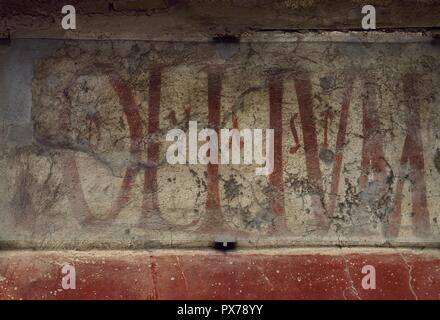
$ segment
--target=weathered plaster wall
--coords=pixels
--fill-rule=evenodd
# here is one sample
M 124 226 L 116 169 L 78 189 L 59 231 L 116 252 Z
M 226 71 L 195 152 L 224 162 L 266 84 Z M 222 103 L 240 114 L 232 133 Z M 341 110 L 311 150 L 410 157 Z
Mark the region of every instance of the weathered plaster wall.
M 346 249 L 298 249 L 260 250 L 235 251 L 227 254 L 195 250 L 115 251 L 93 251 L 89 252 L 55 251 L 38 252 L 22 251 L 3 252 L 0 261 L 0 299 L 206 299 L 221 299 L 225 300 L 240 299 L 362 299 L 438 299 L 440 286 L 438 282 L 440 275 L 438 251 L 402 250 L 364 249 L 360 250 Z M 76 266 L 78 274 L 76 290 L 65 290 L 59 285 L 63 276 L 59 270 L 66 262 Z M 364 275 L 361 271 L 366 264 L 375 265 L 377 274 L 377 290 L 364 290 L 361 284 Z M 162 313 L 174 316 L 174 308 L 166 308 Z
M 416 42 L 395 43 L 325 42 L 260 42 L 207 44 L 181 42 L 16 40 L 2 51 L 10 69 L 25 70 L 32 76 L 24 82 L 10 82 L 6 87 L 14 87 L 2 99 L 10 104 L 5 114 L 19 115 L 32 123 L 32 130 L 14 125 L 8 140 L 2 149 L 2 164 L 5 180 L 2 194 L 2 241 L 67 244 L 72 241 L 113 242 L 128 246 L 171 245 L 205 245 L 218 237 L 235 236 L 242 245 L 296 244 L 331 245 L 337 244 L 374 245 L 390 242 L 398 244 L 437 245 L 439 240 L 439 186 L 438 182 L 439 108 L 438 46 L 422 41 Z M 275 169 L 270 176 L 255 176 L 256 165 L 169 165 L 164 158 L 170 143 L 165 141 L 167 131 L 174 128 L 187 129 L 189 120 L 198 122 L 200 128 L 275 128 Z M 27 130 L 28 134 L 15 139 L 13 130 Z M 22 104 L 14 103 L 17 96 L 28 99 Z
M 73 298 L 194 299 L 238 298 L 321 299 L 439 299 L 440 269 L 438 250 L 440 242 L 440 151 L 439 2 L 435 0 L 338 1 L 136 1 L 124 0 L 68 1 L 77 8 L 77 29 L 66 31 L 60 27 L 62 1 L 22 1 L 0 0 L 0 249 L 0 299 L 69 299 Z M 165 160 L 167 131 L 175 127 L 187 131 L 189 121 L 198 121 L 199 128 L 275 129 L 275 168 L 270 176 L 255 176 L 256 165 L 169 165 Z M 376 6 L 378 31 L 361 31 L 361 7 L 368 3 Z M 77 290 L 61 289 L 62 267 L 67 262 L 77 269 Z M 367 290 L 361 286 L 364 265 L 373 265 L 377 273 L 377 290 Z M 214 242 L 236 241 L 237 250 L 221 253 L 208 249 Z M 37 252 L 10 250 L 37 248 Z M 73 252 L 66 249 L 91 251 Z M 116 249 L 145 249 L 134 251 Z
M 377 27 L 389 29 L 418 28 L 432 28 L 440 26 L 439 16 L 440 10 L 437 0 L 335 0 L 331 1 L 313 0 L 277 0 L 273 1 L 253 0 L 90 0 L 74 0 L 67 3 L 75 5 L 78 15 L 78 29 L 66 31 L 58 27 L 61 20 L 61 8 L 66 2 L 61 0 L 26 1 L 2 0 L 0 4 L 0 34 L 9 35 L 14 38 L 45 38 L 104 39 L 112 38 L 123 39 L 166 40 L 188 40 L 205 41 L 217 34 L 234 34 L 245 35 L 250 32 L 269 30 L 299 31 L 304 30 L 361 30 L 361 7 L 366 4 L 374 5 L 377 12 Z

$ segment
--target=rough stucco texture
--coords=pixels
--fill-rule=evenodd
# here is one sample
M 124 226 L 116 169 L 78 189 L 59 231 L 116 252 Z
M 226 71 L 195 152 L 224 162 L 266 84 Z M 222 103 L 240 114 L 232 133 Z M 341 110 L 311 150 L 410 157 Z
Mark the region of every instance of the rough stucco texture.
M 63 245 L 74 241 L 78 247 L 112 242 L 127 246 L 202 245 L 217 238 L 234 237 L 243 245 L 302 244 L 340 244 L 375 245 L 389 243 L 420 245 L 439 245 L 440 189 L 439 178 L 440 144 L 439 47 L 428 43 L 276 42 L 214 43 L 124 41 L 44 41 L 18 40 L 1 49 L 1 81 L 5 94 L 0 98 L 4 104 L 0 160 L 0 240 L 6 244 Z M 187 129 L 189 120 L 198 122 L 199 128 L 275 129 L 274 170 L 270 176 L 255 176 L 256 165 L 169 165 L 165 158 L 167 148 L 166 133 L 173 128 Z M 8 81 L 9 71 L 27 72 L 25 78 Z M 14 104 L 11 95 L 22 98 L 23 104 Z

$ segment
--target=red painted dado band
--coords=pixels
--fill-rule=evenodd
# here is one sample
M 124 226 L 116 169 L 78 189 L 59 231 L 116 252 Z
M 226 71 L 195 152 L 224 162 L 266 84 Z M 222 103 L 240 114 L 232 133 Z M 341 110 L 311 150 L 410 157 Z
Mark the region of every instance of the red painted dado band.
M 48 252 L 8 251 L 0 252 L 0 299 L 7 299 L 440 299 L 440 257 L 438 251 L 424 250 L 378 249 L 265 249 L 261 250 L 240 250 L 227 254 L 210 251 L 169 250 L 151 251 L 92 251 L 86 252 L 56 251 Z M 73 265 L 76 275 L 76 289 L 63 289 L 62 282 L 65 275 L 62 270 L 65 264 Z M 367 265 L 375 268 L 375 289 L 364 289 L 362 281 L 366 275 L 363 268 Z

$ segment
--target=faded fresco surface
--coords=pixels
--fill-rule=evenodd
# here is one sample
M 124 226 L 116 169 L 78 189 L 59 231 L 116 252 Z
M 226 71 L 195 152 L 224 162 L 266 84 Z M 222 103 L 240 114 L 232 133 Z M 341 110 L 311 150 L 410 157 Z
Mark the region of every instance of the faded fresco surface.
M 432 245 L 440 244 L 440 94 L 440 48 L 426 43 L 331 43 L 327 42 L 214 44 L 131 41 L 58 41 L 32 46 L 25 43 L 2 51 L 2 86 L 7 86 L 5 67 L 13 53 L 33 57 L 28 60 L 30 78 L 13 92 L 30 92 L 27 124 L 12 124 L 11 115 L 26 107 L 19 104 L 3 117 L 0 156 L 0 240 L 4 243 L 30 243 L 59 246 L 72 242 L 83 246 L 113 242 L 123 246 L 200 245 L 221 237 L 234 237 L 243 245 L 294 244 L 368 244 L 405 243 Z M 199 128 L 275 129 L 274 172 L 267 176 L 255 176 L 256 165 L 193 164 L 169 165 L 165 158 L 167 148 L 166 133 L 175 127 L 187 131 L 189 121 L 197 121 Z M 21 130 L 29 132 L 29 141 L 16 141 L 13 134 Z

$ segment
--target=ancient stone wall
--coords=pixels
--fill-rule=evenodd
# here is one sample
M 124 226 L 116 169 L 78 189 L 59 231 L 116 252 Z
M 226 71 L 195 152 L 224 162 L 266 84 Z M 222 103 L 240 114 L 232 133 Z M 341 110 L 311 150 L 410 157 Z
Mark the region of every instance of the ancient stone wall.
M 240 249 L 272 248 L 274 257 L 281 247 L 391 247 L 392 260 L 404 258 L 393 250 L 410 247 L 410 263 L 416 263 L 419 248 L 429 248 L 430 273 L 437 284 L 426 289 L 435 297 L 440 277 L 437 251 L 440 243 L 440 58 L 438 35 L 440 4 L 436 1 L 373 1 L 378 13 L 378 30 L 365 32 L 360 29 L 361 1 L 334 1 L 322 4 L 315 1 L 218 1 L 100 1 L 72 1 L 78 12 L 77 29 L 66 31 L 60 27 L 61 2 L 3 1 L 0 5 L 0 175 L 0 247 L 4 249 L 119 249 L 210 248 L 215 243 L 232 242 Z M 210 139 L 198 139 L 197 133 L 211 127 L 219 136 L 222 129 L 250 130 L 254 141 L 236 140 L 240 153 L 239 164 L 195 162 L 189 161 Z M 186 134 L 185 164 L 170 164 L 165 155 L 174 141 L 167 141 L 166 135 L 175 128 Z M 256 130 L 263 132 L 262 151 L 273 149 L 273 161 L 256 161 Z M 271 166 L 269 174 L 257 175 L 256 168 Z M 245 163 L 245 152 L 253 154 L 252 163 Z M 273 130 L 274 141 L 266 140 L 269 128 Z M 14 263 L 9 256 L 4 258 L 3 267 Z M 207 155 L 220 154 L 222 150 L 215 148 Z M 197 122 L 196 136 L 189 128 Z M 398 263 L 408 267 L 406 259 Z

